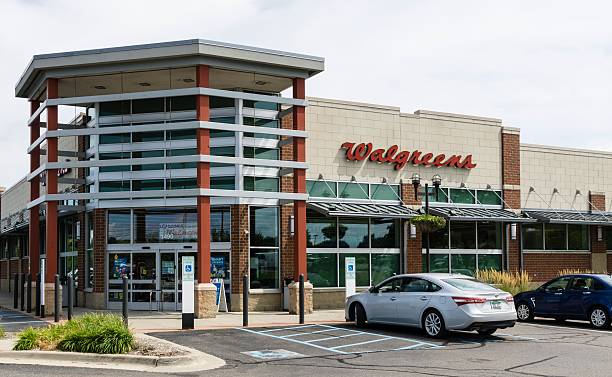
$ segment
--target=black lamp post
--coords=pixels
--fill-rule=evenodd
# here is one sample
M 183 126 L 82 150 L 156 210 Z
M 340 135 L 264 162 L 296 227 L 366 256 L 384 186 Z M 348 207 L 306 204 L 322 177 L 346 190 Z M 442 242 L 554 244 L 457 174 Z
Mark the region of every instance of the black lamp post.
M 426 272 L 431 272 L 430 263 L 430 233 L 429 230 L 426 234 Z M 439 188 L 441 184 L 442 179 L 439 174 L 435 174 L 432 178 L 432 182 L 435 189 L 436 201 L 440 200 L 439 199 Z M 418 188 L 420 185 L 420 176 L 418 173 L 414 173 L 411 178 L 414 188 L 415 196 L 415 200 L 418 200 Z M 425 183 L 425 213 L 429 216 L 429 187 L 428 183 Z

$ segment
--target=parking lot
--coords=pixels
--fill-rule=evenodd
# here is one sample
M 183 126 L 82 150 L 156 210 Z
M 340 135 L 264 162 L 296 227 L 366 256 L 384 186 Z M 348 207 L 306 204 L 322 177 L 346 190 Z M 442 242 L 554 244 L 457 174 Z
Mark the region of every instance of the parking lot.
M 31 326 L 34 327 L 44 326 L 48 324 L 46 322 L 32 316 L 8 309 L 4 309 L 0 308 L 0 326 L 3 327 L 6 332 L 17 332 L 23 329 Z
M 587 324 L 570 322 L 560 325 L 552 321 L 542 321 L 526 324 L 518 324 L 513 328 L 501 330 L 487 338 L 474 333 L 453 332 L 448 339 L 436 340 L 424 337 L 419 330 L 393 326 L 372 326 L 359 330 L 351 324 L 311 324 L 265 328 L 241 328 L 187 332 L 160 333 L 152 334 L 226 359 L 228 365 L 219 371 L 210 371 L 207 375 L 227 375 L 227 369 L 232 369 L 232 375 L 271 375 L 312 376 L 316 374 L 347 376 L 392 375 L 407 373 L 418 376 L 513 376 L 522 375 L 545 376 L 610 376 L 609 354 L 612 349 L 612 331 L 599 331 L 590 329 Z

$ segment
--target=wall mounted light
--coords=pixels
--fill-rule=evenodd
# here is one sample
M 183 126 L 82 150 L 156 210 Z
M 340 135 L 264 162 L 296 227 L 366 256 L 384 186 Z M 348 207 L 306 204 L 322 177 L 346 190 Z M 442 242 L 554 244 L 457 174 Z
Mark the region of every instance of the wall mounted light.
M 417 172 L 413 173 L 413 174 L 411 178 L 412 184 L 414 188 L 414 193 L 415 201 L 418 200 L 418 188 L 420 184 L 420 176 Z
M 597 241 L 603 241 L 603 230 L 602 226 L 597 226 Z
M 517 225 L 516 223 L 512 223 L 510 226 L 510 236 L 511 240 L 516 240 L 517 238 Z
M 415 225 L 411 223 L 408 225 L 410 226 L 409 230 L 410 234 L 410 238 L 412 239 L 416 239 L 417 234 L 417 230 Z
M 295 232 L 295 219 L 293 215 L 291 215 L 290 218 L 290 225 L 289 223 L 290 230 L 290 234 L 293 236 Z

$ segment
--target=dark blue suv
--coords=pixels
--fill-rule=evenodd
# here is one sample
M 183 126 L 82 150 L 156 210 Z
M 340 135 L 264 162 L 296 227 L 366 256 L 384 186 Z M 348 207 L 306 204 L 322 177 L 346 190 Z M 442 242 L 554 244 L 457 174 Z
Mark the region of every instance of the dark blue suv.
M 611 275 L 595 274 L 575 274 L 561 276 L 550 281 L 535 290 L 517 294 L 514 298 L 518 320 L 523 321 L 533 320 L 534 316 L 554 318 L 559 321 L 567 319 L 588 320 L 593 327 L 600 329 L 609 327 L 612 313 L 612 279 Z

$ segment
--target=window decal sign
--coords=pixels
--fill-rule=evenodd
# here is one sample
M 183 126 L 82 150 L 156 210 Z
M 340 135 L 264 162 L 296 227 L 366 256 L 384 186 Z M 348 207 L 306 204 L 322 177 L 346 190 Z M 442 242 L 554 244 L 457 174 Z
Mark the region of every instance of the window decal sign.
M 346 142 L 341 145 L 341 149 L 346 149 L 346 159 L 349 161 L 362 161 L 367 159 L 372 162 L 385 163 L 393 164 L 395 170 L 400 170 L 410 163 L 415 166 L 451 167 L 465 169 L 473 169 L 478 165 L 472 161 L 473 156 L 470 154 L 464 156 L 460 155 L 446 155 L 442 153 L 435 155 L 432 153 L 425 153 L 419 150 L 411 151 L 400 151 L 398 145 L 393 145 L 386 149 L 379 148 L 375 150 L 372 143 L 360 143 Z

